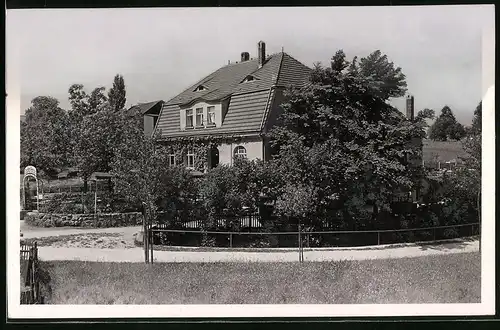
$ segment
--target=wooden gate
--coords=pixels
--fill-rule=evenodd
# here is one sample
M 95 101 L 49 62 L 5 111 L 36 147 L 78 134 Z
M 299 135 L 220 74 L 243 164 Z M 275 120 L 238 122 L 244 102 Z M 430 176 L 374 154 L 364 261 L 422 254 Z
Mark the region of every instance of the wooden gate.
M 21 277 L 21 304 L 38 304 L 42 303 L 42 299 L 40 293 L 38 255 L 38 250 L 37 243 L 29 244 L 21 242 L 20 255 Z

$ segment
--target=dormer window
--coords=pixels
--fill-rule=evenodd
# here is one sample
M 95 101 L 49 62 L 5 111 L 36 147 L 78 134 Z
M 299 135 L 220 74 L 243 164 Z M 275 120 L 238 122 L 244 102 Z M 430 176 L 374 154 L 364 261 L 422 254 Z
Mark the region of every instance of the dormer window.
M 250 75 L 246 77 L 242 82 L 243 83 L 251 82 L 257 80 L 254 76 Z
M 195 90 L 195 92 L 199 91 L 203 91 L 207 89 L 205 86 L 201 85 L 199 85 Z
M 209 106 L 207 109 L 207 126 L 214 126 L 215 124 L 215 107 L 213 106 Z
M 187 111 L 186 109 L 186 127 L 188 128 L 192 128 L 193 126 L 193 111 L 192 109 L 188 109 Z
M 196 111 L 196 126 L 198 127 L 202 127 L 203 125 L 203 108 L 197 108 Z

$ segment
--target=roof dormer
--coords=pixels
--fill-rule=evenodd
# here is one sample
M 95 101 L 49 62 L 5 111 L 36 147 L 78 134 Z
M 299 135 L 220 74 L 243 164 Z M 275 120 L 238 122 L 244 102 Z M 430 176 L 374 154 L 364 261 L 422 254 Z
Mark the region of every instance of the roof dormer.
M 248 77 L 247 75 L 241 83 L 245 83 L 254 81 L 258 80 L 255 76 L 251 75 L 248 75 Z
M 194 91 L 196 92 L 200 91 L 204 91 L 208 89 L 203 85 L 199 85 L 199 87 L 198 85 Z

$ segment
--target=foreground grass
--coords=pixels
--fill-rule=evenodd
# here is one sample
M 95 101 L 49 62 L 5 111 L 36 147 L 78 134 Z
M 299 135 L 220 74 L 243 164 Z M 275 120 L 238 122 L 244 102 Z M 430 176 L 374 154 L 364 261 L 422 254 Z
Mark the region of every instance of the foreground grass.
M 480 302 L 480 253 L 459 254 L 400 259 L 361 261 L 286 263 L 162 263 L 155 264 L 106 263 L 71 261 L 43 262 L 42 267 L 50 274 L 52 294 L 46 301 L 52 304 L 269 304 L 292 303 L 304 304 L 313 303 L 345 304 L 354 303 L 467 303 Z

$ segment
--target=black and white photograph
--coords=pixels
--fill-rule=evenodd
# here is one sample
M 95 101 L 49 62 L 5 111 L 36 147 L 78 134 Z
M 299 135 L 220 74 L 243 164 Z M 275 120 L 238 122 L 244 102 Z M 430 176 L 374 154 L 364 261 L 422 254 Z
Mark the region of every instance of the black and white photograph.
M 480 315 L 494 314 L 494 184 L 495 180 L 494 149 L 494 5 L 443 6 L 191 8 L 8 9 L 6 15 L 7 221 L 9 317 L 36 318 L 139 317 L 240 317 Z

